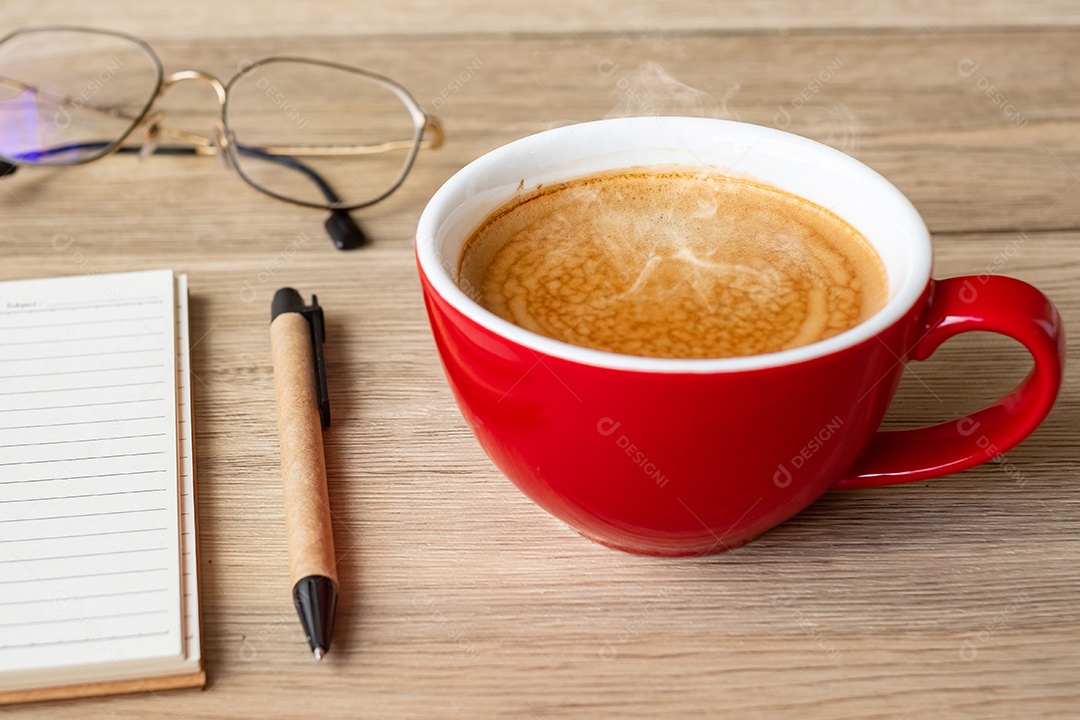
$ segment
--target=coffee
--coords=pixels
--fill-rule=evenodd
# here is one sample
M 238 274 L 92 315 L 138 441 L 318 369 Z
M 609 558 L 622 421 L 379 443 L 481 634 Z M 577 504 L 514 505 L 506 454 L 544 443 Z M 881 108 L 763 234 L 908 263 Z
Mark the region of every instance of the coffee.
M 887 280 L 881 258 L 861 234 L 828 210 L 786 192 L 747 179 L 685 170 L 632 169 L 593 175 L 544 187 L 515 198 L 489 216 L 465 243 L 458 270 L 458 284 L 491 313 L 529 330 L 566 343 L 622 354 L 661 358 L 718 358 L 764 354 L 813 343 L 852 328 L 880 310 L 887 298 Z

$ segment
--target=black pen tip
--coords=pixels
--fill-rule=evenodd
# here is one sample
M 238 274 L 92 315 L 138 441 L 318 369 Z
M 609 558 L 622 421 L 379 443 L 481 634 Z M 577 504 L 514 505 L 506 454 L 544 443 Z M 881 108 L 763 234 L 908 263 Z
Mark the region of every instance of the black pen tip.
M 330 651 L 338 595 L 336 583 L 328 577 L 312 575 L 299 579 L 293 589 L 293 600 L 310 647 L 317 660 Z

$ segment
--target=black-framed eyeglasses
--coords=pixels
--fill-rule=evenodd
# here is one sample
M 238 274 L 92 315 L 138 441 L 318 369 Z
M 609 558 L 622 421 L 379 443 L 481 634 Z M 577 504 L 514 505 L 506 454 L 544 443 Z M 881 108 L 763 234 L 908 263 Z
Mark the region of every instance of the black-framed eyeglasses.
M 272 57 L 239 63 L 237 73 L 226 83 L 202 71 L 188 70 L 165 75 L 159 58 L 145 41 L 119 32 L 81 27 L 51 26 L 19 29 L 0 40 L 0 176 L 13 173 L 20 166 L 71 166 L 90 162 L 115 153 L 221 155 L 250 186 L 274 198 L 297 205 L 331 210 L 325 226 L 338 249 L 349 249 L 363 245 L 365 237 L 348 212 L 378 203 L 401 186 L 421 148 L 439 148 L 444 138 L 439 119 L 424 112 L 403 86 L 381 75 L 333 62 L 295 57 Z M 213 136 L 201 135 L 167 125 L 164 111 L 154 109 L 155 102 L 174 84 L 190 80 L 205 82 L 214 89 L 222 112 Z M 130 143 L 139 128 L 143 131 L 139 143 Z

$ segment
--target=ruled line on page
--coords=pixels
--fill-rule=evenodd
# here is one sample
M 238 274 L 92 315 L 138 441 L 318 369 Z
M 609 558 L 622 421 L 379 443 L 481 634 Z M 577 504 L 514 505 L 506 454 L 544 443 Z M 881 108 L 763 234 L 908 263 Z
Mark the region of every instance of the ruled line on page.
M 5 485 L 25 483 L 52 482 L 62 482 L 70 480 L 83 479 L 92 479 L 110 477 L 135 476 L 140 475 L 167 473 L 167 469 L 151 469 L 147 470 L 124 472 L 102 473 L 71 476 L 51 477 L 5 481 L 0 481 L 0 485 Z

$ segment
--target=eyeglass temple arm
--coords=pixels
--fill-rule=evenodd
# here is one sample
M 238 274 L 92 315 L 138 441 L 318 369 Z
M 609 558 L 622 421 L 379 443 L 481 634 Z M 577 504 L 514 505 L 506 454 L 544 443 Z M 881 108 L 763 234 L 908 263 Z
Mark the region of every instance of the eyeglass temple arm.
M 312 168 L 294 157 L 267 152 L 264 148 L 235 143 L 233 146 L 236 152 L 243 155 L 272 162 L 283 167 L 298 171 L 310 179 L 319 189 L 329 204 L 334 205 L 341 201 L 340 197 L 328 182 Z M 324 227 L 338 249 L 347 250 L 358 248 L 366 243 L 366 236 L 347 211 L 342 209 L 330 208 L 330 215 L 324 223 Z
M 321 145 L 315 146 L 293 145 L 261 145 L 257 148 L 269 154 L 313 157 L 378 154 L 396 150 L 412 149 L 415 140 L 398 140 L 369 145 Z M 422 129 L 419 149 L 436 149 L 444 145 L 445 137 L 441 122 L 437 117 L 425 114 L 425 124 Z
M 239 153 L 274 163 L 286 168 L 300 172 L 316 184 L 329 204 L 337 204 L 341 199 L 327 181 L 313 169 L 294 158 L 267 153 L 258 148 L 237 144 L 236 149 Z M 345 250 L 354 249 L 366 244 L 366 236 L 346 210 L 330 208 L 330 214 L 325 223 L 325 228 L 338 249 Z M 75 143 L 39 150 L 36 154 L 46 157 L 64 152 L 100 149 L 109 146 L 109 142 L 91 142 Z M 198 154 L 198 148 L 190 147 L 172 147 L 166 146 L 155 148 L 156 152 L 175 155 L 188 154 L 193 155 Z M 0 161 L 0 177 L 13 173 L 18 169 L 18 165 Z M 139 153 L 142 147 L 132 145 L 118 148 L 119 153 Z
M 325 179 L 309 166 L 292 157 L 268 153 L 264 149 L 236 143 L 236 150 L 241 154 L 275 163 L 281 166 L 300 172 L 314 182 L 329 204 L 340 203 L 340 197 Z M 94 141 L 61 145 L 34 151 L 34 155 L 47 157 L 70 151 L 101 149 L 112 143 L 105 141 Z M 196 154 L 197 148 L 159 147 L 159 151 L 170 154 Z M 141 149 L 137 144 L 120 148 L 118 152 L 137 152 Z
M 413 147 L 414 140 L 399 140 L 370 145 L 312 146 L 265 146 L 261 148 L 269 153 L 280 155 L 289 154 L 309 156 L 353 155 L 376 154 Z M 214 139 L 165 124 L 160 118 L 155 118 L 152 123 L 154 131 L 161 136 L 188 143 L 198 148 L 197 154 L 211 155 L 218 152 Z M 435 116 L 425 114 L 425 122 L 419 147 L 423 149 L 435 149 L 444 145 L 445 135 L 440 119 Z M 76 98 L 51 91 L 7 77 L 0 76 L 0 84 L 19 90 L 43 94 L 67 106 L 72 106 Z M 198 71 L 185 71 L 171 75 L 164 83 L 158 95 L 179 81 L 191 79 L 212 80 L 220 101 L 223 102 L 222 91 L 218 91 L 219 81 Z M 133 122 L 143 120 L 146 116 L 134 116 L 117 108 L 85 103 L 78 108 Z
M 66 106 L 73 106 L 75 98 L 65 94 L 36 86 L 5 76 L 0 76 L 0 84 L 19 91 L 28 91 L 49 97 Z M 113 117 L 134 121 L 139 118 L 124 112 L 118 108 L 104 107 L 85 102 L 78 108 L 90 110 Z
M 212 155 L 218 153 L 213 138 L 208 137 L 174 127 L 161 122 L 160 118 L 154 118 L 153 123 L 154 131 L 161 136 L 190 144 L 197 149 L 196 155 Z M 19 91 L 29 91 L 49 97 L 61 104 L 69 107 L 73 106 L 75 98 L 7 77 L 0 76 L 0 84 Z M 107 107 L 90 103 L 83 103 L 78 109 L 87 110 L 116 119 L 126 120 L 134 123 L 145 119 L 146 115 L 139 116 L 133 115 L 115 107 Z M 155 97 L 159 96 L 166 89 L 179 80 L 193 79 L 195 75 L 204 75 L 195 71 L 189 71 L 182 77 L 170 76 Z M 99 143 L 87 143 L 88 147 L 100 147 Z M 192 78 L 185 77 L 191 73 Z
M 261 148 L 267 152 L 279 155 L 289 153 L 314 156 L 327 155 L 353 155 L 376 154 L 399 149 L 406 149 L 412 146 L 413 140 L 400 140 L 371 145 L 323 146 L 268 146 Z M 216 154 L 214 139 L 168 125 L 155 118 L 154 130 L 162 136 L 189 143 L 199 149 L 198 154 Z M 72 106 L 76 98 L 51 91 L 7 77 L 0 76 L 0 84 L 22 91 L 29 91 L 46 95 L 67 106 Z M 430 131 L 433 137 L 421 139 L 420 148 L 435 149 L 444 144 L 445 136 L 440 119 L 431 115 L 425 115 L 424 136 Z M 85 103 L 79 107 L 97 113 L 134 122 L 143 118 L 124 112 L 118 108 Z M 191 79 L 214 79 L 198 71 L 186 71 L 169 76 L 158 95 L 176 82 Z M 218 100 L 224 102 L 220 91 Z M 219 84 L 215 79 L 215 91 Z

